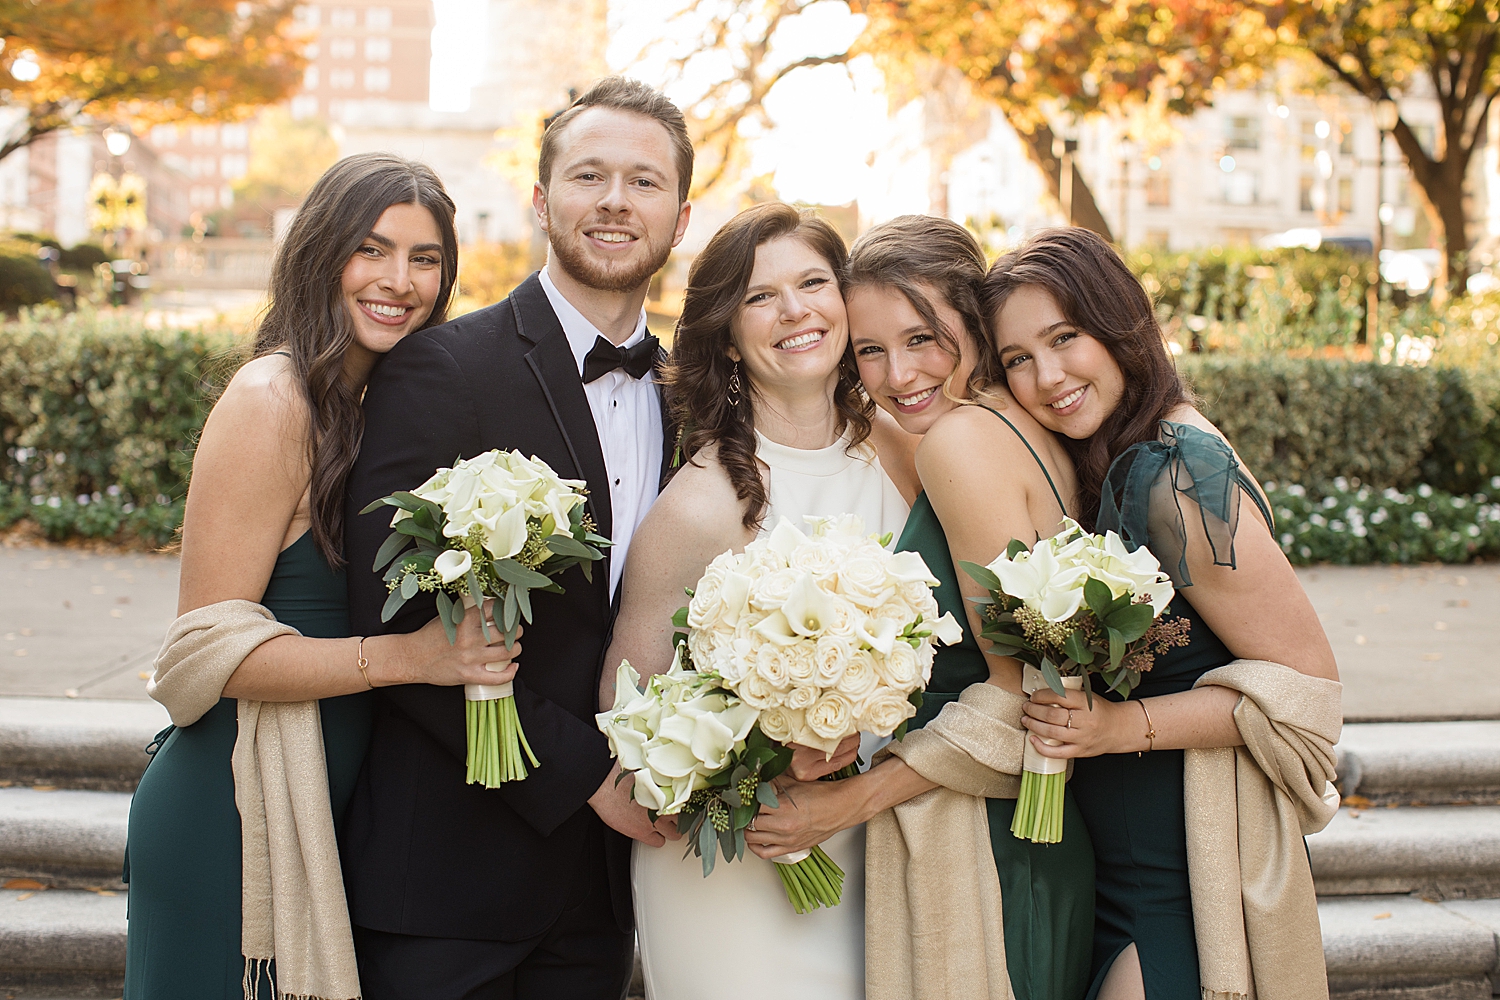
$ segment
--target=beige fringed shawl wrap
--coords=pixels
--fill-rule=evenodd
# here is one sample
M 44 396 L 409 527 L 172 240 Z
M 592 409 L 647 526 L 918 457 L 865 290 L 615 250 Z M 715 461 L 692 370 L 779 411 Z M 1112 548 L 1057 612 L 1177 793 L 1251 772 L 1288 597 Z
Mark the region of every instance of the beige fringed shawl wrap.
M 244 989 L 246 1000 L 253 1000 L 262 971 L 275 958 L 277 997 L 299 1000 L 357 1000 L 361 993 L 331 811 L 318 702 L 263 702 L 238 700 L 238 734 L 233 753 L 235 796 L 242 823 L 242 951 L 245 958 Z M 274 637 L 299 634 L 257 603 L 233 599 L 194 610 L 174 621 L 158 655 L 147 693 L 167 708 L 174 725 L 191 725 L 217 704 L 229 677 L 252 650 Z
M 1025 737 L 1019 723 L 1026 698 L 989 684 L 971 685 L 926 725 L 880 752 L 904 759 L 909 767 L 940 786 L 876 815 L 866 825 L 866 996 L 871 1000 L 1009 1000 L 1013 995 L 1005 958 L 1001 890 L 990 841 L 985 798 L 1016 798 Z
M 1233 714 L 1245 746 L 1185 751 L 1184 780 L 1189 872 L 1203 1000 L 1327 1000 L 1328 989 L 1314 885 L 1303 838 L 1324 828 L 1338 809 L 1334 747 L 1342 730 L 1341 684 L 1268 661 L 1239 660 L 1201 675 L 1194 687 L 1223 686 L 1242 694 Z
M 1245 747 L 1185 751 L 1185 793 L 1189 871 L 1204 1000 L 1326 1000 L 1327 988 L 1314 888 L 1302 837 L 1323 828 L 1337 810 L 1333 750 L 1341 729 L 1340 684 L 1265 661 L 1238 660 L 1203 675 L 1196 684 L 1225 686 L 1243 694 L 1234 713 Z M 977 683 L 929 724 L 886 750 L 942 786 L 877 815 L 867 823 L 866 984 L 870 1000 L 1004 1000 L 1012 995 L 1005 963 L 1001 902 L 983 797 L 1015 798 L 1024 736 L 1019 720 L 1024 699 L 991 685 Z

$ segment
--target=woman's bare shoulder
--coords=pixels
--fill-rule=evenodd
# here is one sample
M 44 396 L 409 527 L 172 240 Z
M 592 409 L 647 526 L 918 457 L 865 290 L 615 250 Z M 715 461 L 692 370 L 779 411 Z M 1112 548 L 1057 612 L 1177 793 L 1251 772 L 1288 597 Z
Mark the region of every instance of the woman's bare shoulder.
M 215 404 L 213 414 L 221 421 L 247 421 L 262 427 L 268 422 L 285 429 L 304 429 L 310 424 L 307 403 L 299 390 L 289 359 L 279 355 L 263 355 L 247 362 L 238 369 Z
M 715 447 L 710 445 L 696 452 L 692 461 L 684 462 L 652 506 L 640 530 L 662 538 L 670 537 L 686 549 L 741 537 L 746 531 L 742 522 L 744 508 L 727 473 L 717 460 Z

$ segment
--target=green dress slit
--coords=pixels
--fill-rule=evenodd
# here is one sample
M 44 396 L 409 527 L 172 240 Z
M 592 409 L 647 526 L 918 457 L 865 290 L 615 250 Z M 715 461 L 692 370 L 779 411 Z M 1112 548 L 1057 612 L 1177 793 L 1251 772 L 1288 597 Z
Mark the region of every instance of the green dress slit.
M 1064 799 L 1064 839 L 1055 845 L 1035 844 L 1018 839 L 1010 832 L 1015 806 L 1015 799 L 986 799 L 992 849 L 1001 886 L 1006 962 L 1017 1000 L 1081 1000 L 1089 986 L 1095 903 L 1093 850 L 1086 826 L 1070 791 Z M 970 631 L 957 576 L 943 529 L 924 491 L 914 504 L 896 549 L 918 552 L 940 584 L 934 593 L 941 611 L 951 613 L 964 627 L 964 639 L 957 646 L 938 647 L 922 706 L 908 724 L 912 730 L 923 726 L 972 684 L 987 682 L 990 673 L 986 659 Z
M 136 1000 L 241 1000 L 244 962 L 241 952 L 241 832 L 230 761 L 237 733 L 237 701 L 225 697 L 194 725 L 173 729 L 153 758 L 132 800 L 124 876 L 130 884 L 125 998 Z M 261 602 L 281 621 L 308 637 L 341 638 L 350 635 L 344 572 L 330 568 L 319 554 L 309 531 L 279 554 Z M 337 827 L 352 795 L 369 740 L 373 708 L 369 691 L 319 702 L 332 808 Z M 269 980 L 263 976 L 256 996 L 274 996 Z

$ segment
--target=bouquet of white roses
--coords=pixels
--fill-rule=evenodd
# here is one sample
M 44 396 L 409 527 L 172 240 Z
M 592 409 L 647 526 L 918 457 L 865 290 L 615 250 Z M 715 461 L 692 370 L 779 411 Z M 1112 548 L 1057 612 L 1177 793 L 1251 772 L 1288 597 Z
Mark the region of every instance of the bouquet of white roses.
M 830 757 L 843 739 L 857 732 L 898 737 L 916 708 L 932 667 L 934 638 L 949 644 L 960 641 L 963 631 L 951 615 L 940 616 L 930 589 L 938 583 L 917 553 L 887 551 L 888 540 L 868 537 L 858 516 L 846 515 L 833 518 L 806 518 L 813 528 L 810 537 L 785 518 L 765 537 L 751 542 L 742 553 L 725 552 L 711 562 L 673 623 L 687 630 L 686 645 L 695 671 L 714 677 L 743 704 L 759 711 L 759 730 L 772 741 L 817 747 Z M 778 871 L 794 904 L 837 905 L 839 895 L 827 886 L 843 874 L 819 847 L 777 858 Z
M 531 591 L 563 592 L 552 578 L 576 564 L 591 581 L 593 564 L 611 542 L 594 533 L 594 525 L 584 510 L 585 482 L 560 478 L 545 462 L 513 452 L 492 450 L 437 471 L 428 481 L 409 492 L 398 492 L 369 504 L 361 514 L 386 506 L 398 508 L 391 523 L 394 530 L 377 552 L 373 570 L 389 565 L 383 575 L 390 592 L 381 615 L 386 622 L 417 593 L 434 593 L 440 620 L 452 642 L 467 607 L 481 606 L 486 598 L 496 599 L 496 622 L 480 621 L 487 640 L 491 625 L 499 625 L 509 646 L 514 642 L 521 621 L 532 622 Z M 512 695 L 512 684 L 466 685 L 467 781 L 490 787 L 528 776 L 521 751 L 534 767 L 540 765 L 522 731 Z
M 982 637 L 991 641 L 993 653 L 1015 657 L 1023 663 L 1023 691 L 1029 695 L 1045 686 L 1062 696 L 1069 689 L 1085 689 L 1091 704 L 1092 694 L 1085 681 L 1088 674 L 1100 674 L 1110 691 L 1128 697 L 1157 655 L 1187 642 L 1188 621 L 1179 617 L 1157 622 L 1176 591 L 1151 551 L 1143 547 L 1131 552 L 1113 530 L 1102 535 L 1086 533 L 1073 519 L 1064 519 L 1062 531 L 1029 547 L 1017 539 L 987 567 L 963 561 L 963 569 L 990 593 L 976 601 L 983 609 Z M 1066 761 L 1042 756 L 1027 740 L 1012 833 L 1040 844 L 1061 841 Z

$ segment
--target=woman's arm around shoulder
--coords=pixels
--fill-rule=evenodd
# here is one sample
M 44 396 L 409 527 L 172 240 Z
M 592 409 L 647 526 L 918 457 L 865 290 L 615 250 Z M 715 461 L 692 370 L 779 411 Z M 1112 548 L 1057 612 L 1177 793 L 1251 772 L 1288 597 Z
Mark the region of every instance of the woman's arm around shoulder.
M 668 670 L 672 657 L 673 614 L 689 601 L 684 591 L 695 584 L 709 562 L 727 550 L 741 550 L 756 534 L 742 524 L 744 507 L 710 445 L 685 464 L 661 493 L 632 538 L 622 582 L 621 606 L 601 675 L 600 707 L 607 710 L 613 703 L 616 671 L 622 659 L 627 659 L 643 677 Z
M 228 599 L 260 601 L 280 551 L 301 532 L 293 530 L 308 523 L 304 502 L 309 475 L 308 453 L 309 415 L 286 358 L 270 354 L 247 362 L 234 376 L 207 418 L 194 458 L 184 520 L 178 614 Z
M 1187 533 L 1186 554 L 1192 586 L 1180 592 L 1236 657 L 1274 661 L 1314 676 L 1338 680 L 1334 655 L 1318 616 L 1261 512 L 1249 496 L 1240 495 L 1241 508 L 1233 540 L 1234 567 L 1217 565 L 1201 517 L 1189 497 L 1179 496 Z M 1228 442 L 1217 428 L 1192 406 L 1179 407 L 1169 419 L 1198 428 Z M 1236 459 L 1264 503 L 1259 484 L 1236 453 Z

